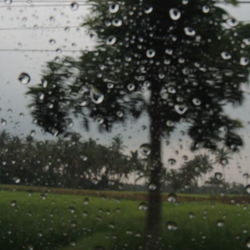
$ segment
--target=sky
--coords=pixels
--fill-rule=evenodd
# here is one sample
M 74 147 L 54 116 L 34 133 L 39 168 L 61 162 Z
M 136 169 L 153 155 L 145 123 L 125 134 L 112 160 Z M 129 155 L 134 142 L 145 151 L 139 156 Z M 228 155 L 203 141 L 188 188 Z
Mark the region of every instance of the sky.
M 28 1 L 16 0 L 6 0 L 0 2 L 0 109 L 0 130 L 5 129 L 19 135 L 26 135 L 35 129 L 37 138 L 48 138 L 48 136 L 41 133 L 40 129 L 33 125 L 27 106 L 31 100 L 25 94 L 28 86 L 32 86 L 40 82 L 42 69 L 44 69 L 46 62 L 53 59 L 57 56 L 64 56 L 66 55 L 76 57 L 80 55 L 78 50 L 84 50 L 89 49 L 93 46 L 93 41 L 85 29 L 79 27 L 83 19 L 89 14 L 88 6 L 84 5 L 84 1 L 79 1 L 80 5 L 72 8 L 71 1 L 41 0 Z M 244 106 L 237 109 L 227 109 L 232 116 L 243 120 L 245 128 L 240 131 L 245 141 L 245 146 L 239 155 L 234 156 L 226 175 L 231 180 L 243 182 L 242 174 L 249 171 L 250 136 L 250 128 L 249 130 L 250 116 L 249 110 L 250 104 L 250 96 L 247 96 Z M 96 130 L 94 124 L 92 130 L 87 133 L 83 133 L 83 138 L 93 137 L 99 139 L 101 143 L 107 144 L 110 143 L 112 136 L 118 133 L 123 135 L 127 148 L 127 153 L 131 150 L 138 150 L 140 145 L 147 142 L 147 129 L 143 128 L 147 123 L 146 117 L 135 122 L 128 122 L 126 127 L 116 127 L 112 134 L 104 134 L 100 135 Z M 167 164 L 169 158 L 177 159 L 177 163 L 172 167 L 176 168 L 182 164 L 183 160 L 183 155 L 188 155 L 191 160 L 194 154 L 190 152 L 189 147 L 190 141 L 182 136 L 180 132 L 176 132 L 171 139 L 172 144 L 163 146 L 164 163 Z M 224 6 L 226 10 L 239 20 L 250 21 L 250 4 L 243 4 L 238 7 Z M 21 72 L 26 72 L 31 76 L 31 81 L 27 86 L 18 81 L 18 77 Z M 9 51 L 14 49 L 23 50 L 43 50 L 43 52 L 33 51 L 24 52 L 18 51 Z M 48 52 L 44 52 L 44 50 L 55 50 Z M 68 51 L 64 50 L 76 50 L 76 52 Z M 74 129 L 79 130 L 76 124 Z M 65 5 L 55 7 L 54 5 Z

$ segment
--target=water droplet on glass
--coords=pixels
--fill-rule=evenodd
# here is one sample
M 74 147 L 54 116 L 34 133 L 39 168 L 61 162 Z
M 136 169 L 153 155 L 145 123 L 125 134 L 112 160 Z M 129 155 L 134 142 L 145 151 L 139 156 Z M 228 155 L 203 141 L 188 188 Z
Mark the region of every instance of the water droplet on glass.
M 1 124 L 2 126 L 6 126 L 7 125 L 7 121 L 5 119 L 1 119 Z
M 246 191 L 249 195 L 250 193 L 250 185 L 247 185 L 245 188 Z
M 171 10 L 170 8 L 169 14 L 171 19 L 175 21 L 179 19 L 180 19 L 181 15 L 181 12 L 176 8 L 172 8 Z
M 167 221 L 166 224 L 167 230 L 172 231 L 176 231 L 178 228 L 177 224 L 175 222 L 171 221 Z
M 197 106 L 201 105 L 201 100 L 197 98 L 194 98 L 192 101 L 195 106 Z
M 142 202 L 138 205 L 138 209 L 142 211 L 146 211 L 148 208 L 147 203 L 146 202 Z
M 230 60 L 232 57 L 229 53 L 224 51 L 224 52 L 221 53 L 221 57 L 225 60 Z
M 204 13 L 206 14 L 210 12 L 210 7 L 206 5 L 202 7 L 203 14 Z
M 184 31 L 187 36 L 195 36 L 196 35 L 196 31 L 192 28 L 190 27 L 186 27 L 185 26 Z
M 12 200 L 10 204 L 12 208 L 13 207 L 16 207 L 17 203 L 15 200 Z
M 56 44 L 56 40 L 55 39 L 51 39 L 50 38 L 49 43 L 52 45 Z
M 168 158 L 168 163 L 171 165 L 175 165 L 176 164 L 176 160 L 172 158 L 170 158 L 169 160 Z
M 224 221 L 222 220 L 218 220 L 216 224 L 217 226 L 217 227 L 221 228 L 224 227 Z
M 217 180 L 221 180 L 223 176 L 222 173 L 218 172 L 217 171 L 214 175 Z
M 156 185 L 154 184 L 149 184 L 148 188 L 150 188 L 148 189 L 153 191 L 156 190 Z
M 112 22 L 113 26 L 118 27 L 122 26 L 122 20 L 120 19 L 114 19 Z
M 112 36 L 109 36 L 106 41 L 106 44 L 109 45 L 114 45 L 115 44 L 117 40 L 116 37 Z
M 104 96 L 99 90 L 92 86 L 90 93 L 91 100 L 96 104 L 99 104 L 103 102 L 104 98 Z
M 241 57 L 240 60 L 240 65 L 245 66 L 249 64 L 249 59 L 246 57 Z
M 181 115 L 185 113 L 188 109 L 185 105 L 181 105 L 177 104 L 176 106 L 175 104 L 175 111 L 179 114 Z
M 4 0 L 5 4 L 9 4 L 8 5 L 12 4 L 13 1 L 11 0 Z
M 83 205 L 87 206 L 89 203 L 89 198 L 87 197 L 85 197 L 83 201 Z
M 170 203 L 176 203 L 177 199 L 177 198 L 176 194 L 172 193 L 169 193 L 167 197 L 167 201 Z
M 74 11 L 75 11 L 79 8 L 79 4 L 76 2 L 72 2 L 70 5 L 71 9 Z
M 152 13 L 153 9 L 153 7 L 152 6 L 148 6 L 150 7 L 146 7 L 144 10 L 144 13 L 147 14 L 148 14 Z
M 249 238 L 247 238 L 246 242 L 246 246 L 249 250 L 250 248 L 250 236 Z
M 28 84 L 29 83 L 31 79 L 30 75 L 24 72 L 20 73 L 20 75 L 18 76 L 18 80 L 23 84 Z
M 109 7 L 109 12 L 112 13 L 117 13 L 118 12 L 120 7 L 119 8 L 119 4 L 110 4 Z
M 128 84 L 127 88 L 129 91 L 133 91 L 135 89 L 135 85 L 131 83 L 129 84 Z
M 140 151 L 143 156 L 149 156 L 151 152 L 151 149 L 149 144 L 145 143 L 144 145 L 143 143 L 140 147 Z
M 146 56 L 149 58 L 153 58 L 154 57 L 156 53 L 155 51 L 156 50 L 150 49 L 146 51 Z

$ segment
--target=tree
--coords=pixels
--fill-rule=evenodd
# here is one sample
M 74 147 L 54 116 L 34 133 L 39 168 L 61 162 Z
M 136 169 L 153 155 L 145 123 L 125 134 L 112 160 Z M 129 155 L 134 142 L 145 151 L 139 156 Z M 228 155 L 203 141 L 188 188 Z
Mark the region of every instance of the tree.
M 161 154 L 162 146 L 162 140 L 169 137 L 178 123 L 185 122 L 189 124 L 188 134 L 193 140 L 192 149 L 205 148 L 215 150 L 221 144 L 236 152 L 243 143 L 236 130 L 242 127 L 241 122 L 232 118 L 224 112 L 224 108 L 227 104 L 240 105 L 243 101 L 242 83 L 248 82 L 249 69 L 247 57 L 249 53 L 248 42 L 243 39 L 245 35 L 250 36 L 249 31 L 244 24 L 231 25 L 230 18 L 224 10 L 215 5 L 215 1 L 209 0 L 176 1 L 146 0 L 142 1 L 132 0 L 122 0 L 118 3 L 100 0 L 89 0 L 92 6 L 91 14 L 84 24 L 91 32 L 96 34 L 96 47 L 91 51 L 83 52 L 79 59 L 65 58 L 60 61 L 49 62 L 43 76 L 42 83 L 30 89 L 29 94 L 33 96 L 33 109 L 32 113 L 38 125 L 42 126 L 45 130 L 55 134 L 63 133 L 71 122 L 72 114 L 82 119 L 84 125 L 87 130 L 91 121 L 97 121 L 101 130 L 110 131 L 114 123 L 123 123 L 130 117 L 139 118 L 143 113 L 147 113 L 149 120 L 149 127 L 150 141 L 148 146 L 149 174 L 148 184 L 156 188 L 149 188 L 145 249 L 160 249 L 159 237 L 161 229 L 161 192 L 163 167 Z M 220 132 L 222 127 L 226 127 L 226 133 Z
M 191 160 L 183 164 L 180 169 L 174 170 L 169 171 L 166 176 L 166 179 L 167 183 L 173 190 L 175 192 L 186 187 L 197 187 L 198 185 L 198 178 L 203 176 L 205 174 L 213 170 L 213 164 L 211 160 L 209 159 L 208 155 L 204 154 L 205 155 L 197 155 Z

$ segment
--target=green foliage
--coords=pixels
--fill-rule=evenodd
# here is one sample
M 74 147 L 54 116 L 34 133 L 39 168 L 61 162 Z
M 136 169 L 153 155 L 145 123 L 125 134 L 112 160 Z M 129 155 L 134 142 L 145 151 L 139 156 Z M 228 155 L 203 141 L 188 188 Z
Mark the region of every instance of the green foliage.
M 87 188 L 103 189 L 108 188 L 116 189 L 120 187 L 122 182 L 127 179 L 130 173 L 137 170 L 136 168 L 140 168 L 140 162 L 138 157 L 125 155 L 122 151 L 124 147 L 121 136 L 115 136 L 110 146 L 106 146 L 99 144 L 94 140 L 82 141 L 79 134 L 73 133 L 69 133 L 66 138 L 57 138 L 57 140 L 43 141 L 35 140 L 32 136 L 28 136 L 25 140 L 18 137 L 14 137 L 3 131 L 0 135 L 0 142 L 1 146 L 0 153 L 0 159 L 1 163 L 0 172 L 0 182 L 8 184 L 19 184 L 62 187 Z
M 117 200 L 88 197 L 89 203 L 84 205 L 85 196 L 65 195 L 61 194 L 57 195 L 49 193 L 45 196 L 38 193 L 1 191 L 0 196 L 1 203 L 0 210 L 0 241 L 1 249 L 8 250 L 16 250 L 33 248 L 39 250 L 50 250 L 54 249 L 71 250 L 94 250 L 97 245 L 102 246 L 105 250 L 124 249 L 136 249 L 143 241 L 143 234 L 141 230 L 144 220 L 145 212 L 138 209 L 139 201 Z M 246 249 L 245 242 L 248 236 L 242 232 L 245 230 L 249 232 L 250 226 L 248 218 L 249 206 L 239 205 L 231 205 L 215 203 L 212 206 L 210 202 L 196 202 L 182 203 L 177 205 L 164 202 L 164 216 L 162 221 L 164 250 L 177 249 L 182 250 L 186 249 L 201 250 L 221 250 L 226 248 L 228 250 L 241 250 Z M 179 229 L 171 231 L 167 229 L 167 221 L 174 221 Z M 220 227 L 216 226 L 219 220 L 224 221 L 224 226 Z

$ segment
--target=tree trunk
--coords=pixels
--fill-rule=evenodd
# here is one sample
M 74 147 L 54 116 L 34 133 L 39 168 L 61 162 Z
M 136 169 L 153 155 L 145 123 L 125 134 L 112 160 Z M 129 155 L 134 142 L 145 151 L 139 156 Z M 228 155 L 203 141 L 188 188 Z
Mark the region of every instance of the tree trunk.
M 150 132 L 151 150 L 149 168 L 150 166 L 150 171 L 148 197 L 148 206 L 146 222 L 146 231 L 145 250 L 157 250 L 161 249 L 160 244 L 161 231 L 162 223 L 162 211 L 161 188 L 162 169 L 161 152 L 161 121 L 159 105 L 159 99 L 160 99 L 157 95 L 152 97 L 152 101 L 153 105 L 149 111 L 150 125 Z

